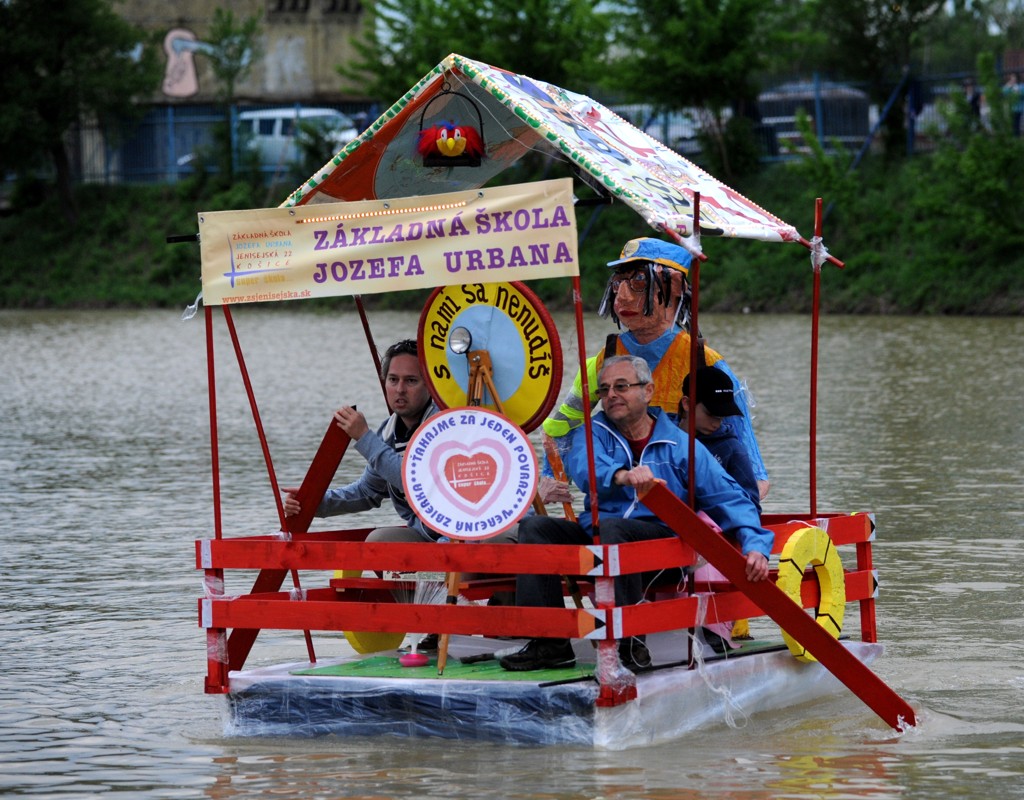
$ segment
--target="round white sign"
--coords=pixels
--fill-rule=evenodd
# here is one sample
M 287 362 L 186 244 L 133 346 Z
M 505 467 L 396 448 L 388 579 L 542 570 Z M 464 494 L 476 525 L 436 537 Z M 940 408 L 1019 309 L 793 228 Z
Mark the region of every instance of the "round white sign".
M 451 538 L 466 540 L 481 540 L 497 535 L 516 523 L 530 508 L 535 494 L 538 476 L 537 460 L 532 445 L 519 427 L 499 414 L 479 407 L 459 407 L 440 412 L 420 424 L 406 448 L 403 466 L 403 482 L 406 498 L 415 512 L 430 528 Z

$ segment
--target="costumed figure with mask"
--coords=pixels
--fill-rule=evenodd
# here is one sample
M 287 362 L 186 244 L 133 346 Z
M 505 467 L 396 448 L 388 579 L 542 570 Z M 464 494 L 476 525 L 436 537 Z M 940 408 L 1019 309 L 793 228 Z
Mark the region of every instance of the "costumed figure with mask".
M 686 279 L 692 257 L 684 247 L 652 238 L 638 238 L 626 242 L 619 258 L 608 263 L 612 272 L 599 308 L 599 316 L 612 318 L 621 332 L 609 335 L 604 349 L 587 360 L 589 399 L 582 398 L 582 377 L 578 374 L 560 406 L 542 423 L 545 434 L 555 440 L 558 449 L 568 448 L 570 432 L 584 422 L 584 401 L 592 408 L 597 405 L 597 376 L 605 359 L 617 355 L 641 356 L 651 367 L 656 391 L 649 405 L 661 408 L 674 422 L 682 396 L 682 383 L 690 368 L 689 293 Z M 729 418 L 727 423 L 746 450 L 755 473 L 761 497 L 765 497 L 769 487 L 769 479 L 751 423 L 747 393 L 718 352 L 705 345 L 698 332 L 698 366 L 712 366 L 725 372 L 733 382 L 736 402 L 742 412 L 741 416 Z M 567 502 L 570 498 L 567 486 L 546 475 L 540 490 L 544 502 Z

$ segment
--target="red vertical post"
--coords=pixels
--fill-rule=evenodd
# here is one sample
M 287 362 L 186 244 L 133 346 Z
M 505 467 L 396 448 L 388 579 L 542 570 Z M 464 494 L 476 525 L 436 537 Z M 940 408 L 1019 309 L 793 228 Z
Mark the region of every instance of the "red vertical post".
M 206 339 L 210 427 L 214 525 L 215 538 L 222 538 L 222 526 L 219 467 L 218 433 L 216 403 L 216 380 L 215 375 L 212 309 L 204 303 L 204 310 L 206 325 Z
M 699 347 L 699 265 L 706 258 L 699 248 L 700 224 L 700 192 L 694 192 L 694 206 L 693 229 L 697 245 L 698 253 L 692 256 L 689 274 L 692 288 L 691 297 L 689 363 L 689 389 L 687 397 L 690 410 L 695 408 L 696 388 L 696 378 L 695 373 L 697 364 Z M 695 424 L 695 414 L 691 412 L 688 416 L 687 432 L 689 440 L 688 451 L 688 459 L 689 463 L 687 481 L 689 502 L 692 506 L 695 501 L 695 478 L 694 467 L 696 431 Z M 678 244 L 683 243 L 680 235 L 673 229 L 663 228 Z
M 871 596 L 859 602 L 860 612 L 861 640 L 867 642 L 878 642 L 877 633 L 874 591 L 872 591 Z M 866 571 L 870 573 L 873 588 L 877 588 L 877 582 L 874 576 L 872 544 L 874 537 L 874 518 L 867 515 L 865 523 L 871 527 L 870 535 L 867 541 L 857 543 L 856 548 L 857 567 L 859 571 Z
M 591 390 L 587 368 L 587 353 L 582 311 L 582 293 L 579 275 L 573 277 L 573 297 L 582 395 L 588 474 L 588 490 L 592 528 L 595 543 L 599 543 L 599 518 L 596 482 L 596 469 L 593 448 L 591 403 Z M 597 642 L 597 663 L 596 676 L 600 685 L 600 693 L 595 703 L 599 706 L 614 706 L 633 698 L 636 692 L 635 681 L 616 682 L 608 678 L 619 664 L 615 640 L 606 638 Z M 614 606 L 614 578 L 601 576 L 595 580 L 595 601 L 598 608 L 609 608 Z
M 820 303 L 821 264 L 818 258 L 818 251 L 812 247 L 813 281 L 811 357 L 810 372 L 809 447 L 809 512 L 812 517 L 816 516 L 816 429 L 817 407 L 817 379 Z M 822 232 L 822 198 L 818 197 L 815 203 L 815 244 L 820 247 Z
M 206 331 L 207 368 L 211 447 L 211 457 L 214 523 L 214 535 L 217 540 L 223 538 L 219 470 L 218 434 L 216 402 L 215 353 L 214 345 L 212 309 L 204 304 Z M 227 633 L 225 629 L 206 628 L 208 669 L 205 685 L 206 693 L 223 693 L 227 691 L 228 660 L 227 655 Z M 204 575 L 205 591 L 208 597 L 223 595 L 224 574 L 222 569 L 206 569 Z
M 596 535 L 599 527 L 597 492 L 595 484 L 596 478 L 596 468 L 591 444 L 592 440 L 592 418 L 590 402 L 591 393 L 587 368 L 587 359 L 586 344 L 582 312 L 582 294 L 579 276 L 575 275 L 573 279 L 573 300 L 578 348 L 578 354 L 583 402 L 584 426 L 586 433 L 588 460 L 588 479 L 592 524 Z
M 699 326 L 698 322 L 699 306 L 700 257 L 692 256 L 690 265 L 691 299 L 689 372 L 690 376 L 688 396 L 688 474 L 687 478 L 688 500 L 691 507 L 695 507 L 695 448 L 696 434 L 695 423 L 696 371 L 699 340 Z M 700 232 L 700 192 L 694 192 L 693 197 L 694 208 L 693 217 L 693 234 L 698 243 Z
M 281 531 L 287 531 L 283 506 L 278 483 L 272 461 L 267 440 L 259 412 L 251 382 L 243 356 L 231 313 L 227 306 L 222 306 L 223 311 L 233 345 L 247 395 L 263 453 L 280 522 Z M 310 631 L 306 630 L 304 636 L 310 662 L 315 663 L 316 659 Z M 298 574 L 297 570 L 290 570 L 294 589 L 301 590 Z

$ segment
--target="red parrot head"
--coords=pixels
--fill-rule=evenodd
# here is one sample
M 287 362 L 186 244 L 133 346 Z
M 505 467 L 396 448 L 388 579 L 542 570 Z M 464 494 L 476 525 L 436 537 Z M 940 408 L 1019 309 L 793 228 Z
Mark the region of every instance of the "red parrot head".
M 425 157 L 438 154 L 444 157 L 456 157 L 464 154 L 480 158 L 484 155 L 484 148 L 482 139 L 478 131 L 470 126 L 458 125 L 453 122 L 442 123 L 420 131 L 417 147 L 418 152 Z

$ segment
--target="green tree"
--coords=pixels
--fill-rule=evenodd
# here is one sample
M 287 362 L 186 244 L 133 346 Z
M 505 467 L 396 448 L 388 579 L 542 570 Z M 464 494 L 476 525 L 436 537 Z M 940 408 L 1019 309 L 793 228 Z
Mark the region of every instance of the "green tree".
M 216 8 L 207 41 L 211 47 L 209 54 L 214 74 L 220 86 L 220 96 L 228 105 L 234 100 L 237 84 L 248 76 L 254 64 L 262 54 L 260 43 L 261 30 L 258 17 L 252 16 L 236 21 L 232 11 Z
M 1010 47 L 1017 48 L 1024 46 L 1024 5 L 1018 0 L 993 0 L 986 4 L 989 22 L 1004 36 Z
M 68 0 L 48 4 L 35 0 L 7 0 L 0 5 L 0 83 L 0 168 L 25 174 L 50 162 L 65 215 L 73 223 L 79 214 L 72 189 L 73 177 L 66 136 L 75 126 L 96 121 L 109 136 L 114 135 L 123 119 L 145 109 L 134 104 L 159 86 L 160 72 L 153 49 L 142 46 L 143 34 L 120 18 L 111 8 L 108 0 Z
M 219 178 L 218 185 L 230 184 L 238 173 L 240 161 L 252 161 L 251 154 L 244 152 L 238 154 L 238 142 L 233 129 L 232 109 L 238 84 L 246 79 L 262 54 L 261 41 L 262 32 L 256 15 L 237 20 L 231 10 L 216 8 L 207 38 L 209 48 L 204 51 L 211 60 L 211 67 L 218 84 L 218 96 L 223 104 L 224 120 L 214 131 L 213 156 Z M 241 164 L 241 171 L 258 169 L 258 164 Z
M 1024 220 L 1015 210 L 1024 191 L 1024 140 L 1013 135 L 1008 100 L 1001 91 L 993 53 L 982 53 L 977 60 L 977 71 L 991 110 L 988 130 L 969 123 L 970 113 L 962 96 L 957 95 L 949 118 L 949 136 L 942 141 L 933 158 L 915 161 L 920 188 L 906 214 L 913 241 L 925 241 L 944 254 L 927 262 L 934 282 L 952 295 L 947 300 L 956 312 L 964 310 L 961 299 L 969 290 L 957 284 L 973 283 L 994 299 L 1011 293 L 1014 282 L 1019 286 L 1020 269 L 1006 266 L 1017 263 L 1024 248 Z M 916 277 L 912 272 L 907 276 L 908 294 L 917 288 L 910 279 Z
M 814 25 L 828 34 L 815 53 L 815 61 L 821 69 L 833 71 L 847 78 L 864 82 L 872 100 L 882 106 L 903 79 L 904 71 L 910 67 L 916 50 L 922 42 L 922 34 L 930 23 L 943 12 L 944 0 L 903 0 L 899 3 L 888 0 L 812 0 Z M 905 117 L 901 103 L 895 103 L 885 122 L 885 140 L 887 154 L 901 153 L 905 145 Z
M 766 65 L 778 12 L 787 4 L 767 3 L 762 0 L 627 0 L 619 4 L 615 40 L 616 64 L 609 72 L 609 81 L 632 100 L 651 103 L 660 109 L 673 110 L 694 106 L 707 112 L 701 123 L 715 149 L 713 161 L 727 179 L 733 175 L 729 147 L 740 147 L 740 135 L 753 136 L 739 121 L 753 112 L 758 90 L 755 77 Z M 724 123 L 726 108 L 733 110 L 736 120 L 731 130 Z
M 586 90 L 601 74 L 601 62 L 608 45 L 608 18 L 597 10 L 601 0 L 393 0 L 373 0 L 366 4 L 368 17 L 361 35 L 352 42 L 359 56 L 350 64 L 338 66 L 338 72 L 364 93 L 386 103 L 394 102 L 452 51 L 495 66 L 578 91 Z
M 957 0 L 943 13 L 937 14 L 929 20 L 920 33 L 912 54 L 914 70 L 924 73 L 960 73 L 973 71 L 978 52 L 999 52 L 1003 47 L 992 7 L 999 4 L 988 2 L 981 3 Z M 996 15 L 1008 22 L 1013 16 Z

